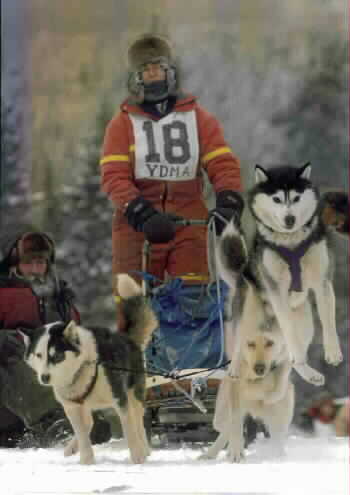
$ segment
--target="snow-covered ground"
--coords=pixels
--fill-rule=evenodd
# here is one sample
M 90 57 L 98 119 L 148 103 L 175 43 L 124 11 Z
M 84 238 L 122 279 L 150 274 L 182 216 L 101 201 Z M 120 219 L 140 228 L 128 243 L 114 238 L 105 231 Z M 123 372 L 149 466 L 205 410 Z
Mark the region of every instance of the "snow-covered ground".
M 167 449 L 154 449 L 147 463 L 143 465 L 134 465 L 129 462 L 127 449 L 123 440 L 113 440 L 107 444 L 94 446 L 97 464 L 93 466 L 80 466 L 77 456 L 64 459 L 62 448 L 42 449 L 0 449 L 0 494 L 7 495 L 103 494 L 107 495 L 122 494 L 223 494 L 334 495 L 349 495 L 349 440 L 326 435 L 315 437 L 307 437 L 297 433 L 289 436 L 286 448 L 286 456 L 280 459 L 272 458 L 269 453 L 268 440 L 260 438 L 248 448 L 245 462 L 241 464 L 232 464 L 226 461 L 224 451 L 217 460 L 198 460 L 204 449 L 183 447 Z

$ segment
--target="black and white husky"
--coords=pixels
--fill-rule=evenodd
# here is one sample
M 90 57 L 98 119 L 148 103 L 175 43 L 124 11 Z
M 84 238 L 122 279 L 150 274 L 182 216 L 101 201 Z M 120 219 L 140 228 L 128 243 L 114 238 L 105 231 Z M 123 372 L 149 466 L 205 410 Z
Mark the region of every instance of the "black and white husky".
M 333 264 L 328 232 L 320 216 L 320 206 L 319 193 L 310 180 L 311 165 L 308 163 L 301 167 L 283 166 L 265 169 L 257 164 L 255 171 L 255 185 L 249 193 L 249 206 L 256 223 L 256 233 L 249 256 L 249 271 L 270 314 L 276 318 L 284 336 L 293 366 L 305 380 L 315 385 L 324 385 L 324 376 L 307 364 L 307 352 L 314 335 L 314 328 L 310 298 L 310 290 L 314 293 L 318 312 L 322 326 L 325 361 L 336 366 L 342 361 L 342 354 L 336 330 L 335 305 L 335 296 L 332 283 Z M 226 242 L 231 235 L 228 228 L 223 234 L 222 242 Z
M 65 448 L 64 455 L 69 456 L 80 451 L 80 463 L 85 464 L 94 464 L 94 455 L 89 436 L 93 425 L 92 411 L 96 409 L 114 408 L 121 419 L 124 436 L 127 440 L 133 463 L 143 463 L 150 452 L 143 424 L 145 389 L 144 349 L 157 325 L 156 319 L 145 299 L 138 284 L 125 273 L 117 276 L 117 287 L 122 300 L 123 309 L 127 324 L 127 331 L 123 333 L 113 332 L 104 328 L 86 328 L 71 321 L 68 325 L 58 322 L 38 328 L 31 336 L 26 338 L 26 347 L 25 360 L 34 369 L 41 384 L 52 387 L 57 399 L 63 406 L 65 413 L 72 425 L 75 435 Z
M 244 233 L 235 218 L 226 226 L 216 245 L 216 258 L 220 276 L 230 287 L 225 316 L 225 350 L 231 361 L 228 373 L 221 383 L 217 399 L 213 426 L 219 433 L 217 440 L 210 448 L 205 457 L 215 457 L 227 443 L 229 460 L 239 462 L 243 456 L 243 418 L 247 412 L 263 420 L 279 450 L 282 448 L 292 418 L 294 405 L 294 390 L 289 378 L 292 365 L 305 380 L 316 385 L 324 384 L 324 376 L 307 364 L 307 353 L 314 334 L 312 313 L 309 296 L 310 291 L 314 291 L 323 331 L 323 343 L 327 362 L 336 365 L 343 359 L 335 326 L 335 298 L 331 279 L 332 273 L 332 262 L 327 229 L 320 217 L 320 204 L 318 192 L 310 181 L 311 165 L 307 164 L 299 168 L 283 166 L 267 170 L 260 166 L 256 166 L 256 184 L 249 193 L 249 206 L 256 223 L 256 233 L 248 253 Z

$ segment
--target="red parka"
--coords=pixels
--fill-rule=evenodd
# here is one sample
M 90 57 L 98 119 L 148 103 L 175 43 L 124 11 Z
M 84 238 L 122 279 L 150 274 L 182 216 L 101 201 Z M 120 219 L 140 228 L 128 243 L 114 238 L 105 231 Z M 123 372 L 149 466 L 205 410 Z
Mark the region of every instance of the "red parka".
M 141 194 L 160 210 L 194 218 L 205 218 L 206 211 L 202 195 L 202 179 L 201 169 L 207 172 L 208 177 L 216 192 L 224 190 L 241 191 L 240 165 L 238 160 L 226 143 L 221 126 L 215 117 L 198 104 L 192 95 L 177 101 L 171 114 L 194 112 L 196 119 L 199 148 L 196 176 L 191 180 L 164 180 L 160 177 L 155 179 L 150 178 L 140 179 L 135 176 L 135 135 L 130 115 L 144 116 L 149 119 L 157 121 L 156 117 L 146 113 L 137 105 L 131 105 L 125 102 L 121 105 L 121 112 L 112 119 L 107 128 L 104 141 L 101 161 L 102 187 L 114 204 L 123 212 L 126 204 Z M 174 146 L 178 143 L 173 138 Z
M 225 141 L 222 128 L 217 119 L 196 102 L 194 96 L 187 96 L 177 100 L 171 112 L 161 117 L 146 113 L 141 106 L 132 104 L 127 101 L 121 105 L 121 110 L 111 121 L 106 129 L 101 160 L 101 177 L 102 187 L 116 207 L 112 229 L 113 273 L 128 272 L 132 274 L 141 269 L 141 255 L 144 238 L 143 234 L 135 231 L 128 224 L 124 214 L 129 202 L 140 196 L 150 201 L 155 208 L 162 212 L 175 214 L 181 217 L 192 219 L 206 219 L 208 214 L 203 195 L 203 172 L 207 173 L 209 179 L 216 193 L 225 190 L 240 191 L 241 185 L 239 161 Z M 206 246 L 206 228 L 190 226 L 178 229 L 174 240 L 165 245 L 153 245 L 151 260 L 146 270 L 162 280 L 165 272 L 173 276 L 182 276 L 190 272 L 207 278 L 208 272 Z
M 40 297 L 34 293 L 29 282 L 26 279 L 18 277 L 11 273 L 11 267 L 13 263 L 12 254 L 13 250 L 19 239 L 26 231 L 24 230 L 6 240 L 1 242 L 1 246 L 3 257 L 0 261 L 0 329 L 15 329 L 19 327 L 35 328 L 42 325 L 59 319 L 66 322 L 72 319 L 79 323 L 80 321 L 80 315 L 74 304 L 74 294 L 65 281 L 56 278 L 55 271 L 55 246 L 51 239 L 53 250 L 50 262 L 50 275 L 54 281 L 55 286 L 52 295 Z
M 30 284 L 14 278 L 0 277 L 0 328 L 9 329 L 15 329 L 21 326 L 31 328 L 35 328 L 52 321 L 48 315 L 53 313 L 48 311 L 48 303 L 47 298 L 37 296 L 30 287 Z M 72 319 L 79 323 L 80 321 L 80 316 L 78 311 L 73 304 L 71 291 L 67 287 L 65 282 L 59 281 L 59 291 L 52 298 L 52 304 L 55 306 L 57 318 L 67 322 Z

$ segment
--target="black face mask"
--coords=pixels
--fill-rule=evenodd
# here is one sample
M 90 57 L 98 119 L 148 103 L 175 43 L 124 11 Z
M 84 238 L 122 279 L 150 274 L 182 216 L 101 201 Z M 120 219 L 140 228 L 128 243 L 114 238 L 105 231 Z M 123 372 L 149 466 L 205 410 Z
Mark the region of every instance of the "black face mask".
M 144 85 L 144 100 L 150 102 L 159 102 L 163 101 L 168 98 L 168 85 L 166 80 L 162 81 L 155 81 L 145 84 Z

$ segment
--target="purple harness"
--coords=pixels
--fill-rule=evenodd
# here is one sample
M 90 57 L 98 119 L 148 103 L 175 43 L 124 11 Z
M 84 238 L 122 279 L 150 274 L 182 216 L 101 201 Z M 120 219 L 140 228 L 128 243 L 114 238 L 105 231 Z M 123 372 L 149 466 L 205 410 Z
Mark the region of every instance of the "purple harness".
M 302 292 L 301 267 L 300 261 L 309 248 L 313 241 L 310 235 L 310 237 L 301 242 L 299 245 L 292 249 L 288 248 L 284 246 L 277 246 L 265 241 L 269 248 L 270 248 L 279 254 L 282 259 L 287 263 L 290 271 L 291 276 L 291 280 L 290 291 Z

